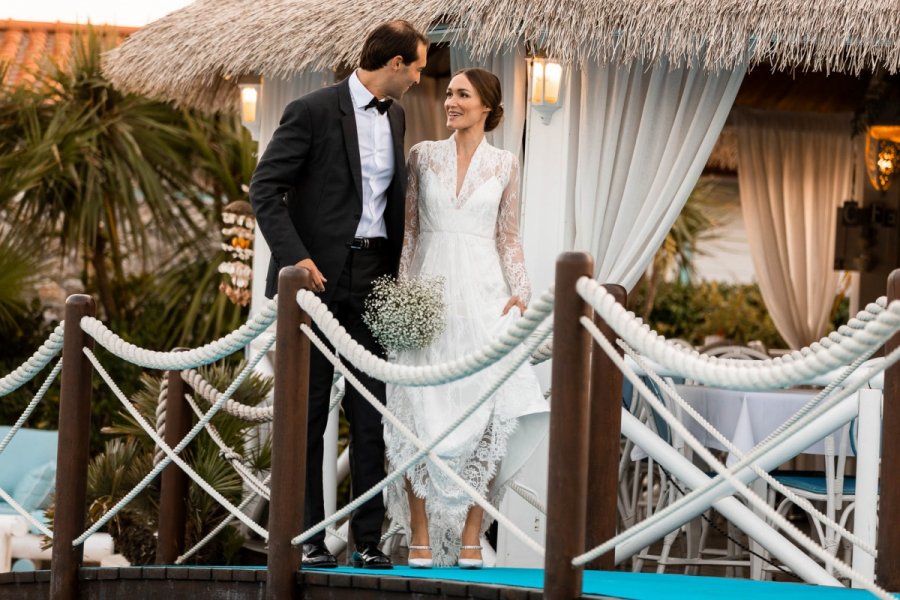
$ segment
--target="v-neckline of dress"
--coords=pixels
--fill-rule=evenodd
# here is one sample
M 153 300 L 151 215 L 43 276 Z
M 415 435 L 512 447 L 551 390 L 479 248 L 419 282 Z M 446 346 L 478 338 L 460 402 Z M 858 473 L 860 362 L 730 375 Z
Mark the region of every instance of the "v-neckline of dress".
M 486 142 L 486 138 L 482 137 L 472 156 L 461 181 L 459 181 L 457 151 L 457 145 L 456 132 L 450 138 L 452 142 L 452 188 L 454 203 L 455 208 L 460 208 L 463 203 L 461 199 L 466 188 L 466 184 L 469 178 L 469 175 L 482 147 Z

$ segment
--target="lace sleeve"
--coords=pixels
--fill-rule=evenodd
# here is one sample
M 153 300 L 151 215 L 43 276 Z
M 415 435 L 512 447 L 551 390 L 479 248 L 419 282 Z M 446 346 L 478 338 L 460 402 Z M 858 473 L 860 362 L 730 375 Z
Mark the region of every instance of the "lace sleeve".
M 503 272 L 512 295 L 517 296 L 527 305 L 530 300 L 531 288 L 524 262 L 524 256 L 519 235 L 519 214 L 520 210 L 519 187 L 519 168 L 518 159 L 514 156 L 510 155 L 509 179 L 501 198 L 496 227 L 496 245 L 501 261 Z
M 405 225 L 403 242 L 398 275 L 399 280 L 408 280 L 410 264 L 415 251 L 419 230 L 419 224 L 418 205 L 419 201 L 418 166 L 418 147 L 412 147 L 407 163 L 408 182 L 405 203 Z

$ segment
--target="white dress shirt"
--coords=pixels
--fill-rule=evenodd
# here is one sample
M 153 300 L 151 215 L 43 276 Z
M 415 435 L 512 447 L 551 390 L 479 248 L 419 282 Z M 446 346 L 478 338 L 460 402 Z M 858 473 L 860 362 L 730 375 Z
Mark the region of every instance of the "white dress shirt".
M 380 114 L 375 107 L 365 108 L 374 95 L 366 89 L 355 72 L 349 78 L 349 87 L 354 106 L 361 166 L 362 184 L 362 213 L 356 232 L 356 237 L 388 237 L 383 216 L 387 201 L 386 194 L 394 173 L 394 157 L 393 142 L 387 113 Z

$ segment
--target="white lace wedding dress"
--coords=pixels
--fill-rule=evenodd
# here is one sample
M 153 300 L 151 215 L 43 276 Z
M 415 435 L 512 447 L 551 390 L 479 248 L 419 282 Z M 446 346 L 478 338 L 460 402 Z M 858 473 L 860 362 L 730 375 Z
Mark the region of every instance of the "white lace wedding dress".
M 520 314 L 516 307 L 501 317 L 504 306 L 513 294 L 528 304 L 530 289 L 518 233 L 518 158 L 483 141 L 474 154 L 457 196 L 456 140 L 454 136 L 444 141 L 419 143 L 410 151 L 406 226 L 399 278 L 443 276 L 445 280 L 446 329 L 428 348 L 400 353 L 396 362 L 412 365 L 436 364 L 454 359 L 498 337 Z M 547 432 L 548 405 L 541 392 L 537 378 L 526 361 L 482 407 L 435 448 L 436 453 L 477 490 L 498 506 L 506 483 L 517 473 Z M 458 382 L 432 387 L 388 386 L 387 405 L 422 441 L 431 441 L 482 396 L 509 362 L 505 359 L 485 370 Z M 430 541 L 436 566 L 456 564 L 465 517 L 473 501 L 428 459 L 406 473 L 417 496 L 425 498 Z M 385 435 L 388 458 L 392 469 L 402 465 L 418 449 L 386 422 Z M 402 478 L 387 490 L 387 510 L 393 521 L 403 523 L 409 539 L 409 507 Z

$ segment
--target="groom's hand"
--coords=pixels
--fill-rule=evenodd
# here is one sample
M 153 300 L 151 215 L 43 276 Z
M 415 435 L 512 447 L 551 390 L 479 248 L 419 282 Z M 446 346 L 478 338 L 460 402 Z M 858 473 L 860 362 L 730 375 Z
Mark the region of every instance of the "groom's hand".
M 294 265 L 299 268 L 304 268 L 308 270 L 310 274 L 311 290 L 315 292 L 323 292 L 325 288 L 325 283 L 327 280 L 317 268 L 312 259 L 303 259 Z
M 519 308 L 520 314 L 523 314 L 525 311 L 525 306 L 518 296 L 512 296 L 506 304 L 502 312 L 502 316 L 505 316 L 514 306 Z

